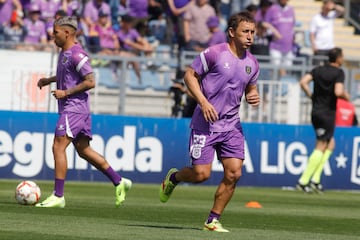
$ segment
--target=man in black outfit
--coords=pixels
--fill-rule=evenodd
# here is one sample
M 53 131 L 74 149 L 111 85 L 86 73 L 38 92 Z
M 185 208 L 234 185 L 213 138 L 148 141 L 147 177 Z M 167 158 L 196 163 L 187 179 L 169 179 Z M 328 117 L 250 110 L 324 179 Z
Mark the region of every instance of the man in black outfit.
M 338 48 L 334 48 L 329 51 L 329 63 L 323 66 L 315 67 L 311 72 L 304 75 L 300 82 L 300 86 L 308 97 L 312 99 L 312 108 L 311 119 L 316 135 L 316 143 L 315 148 L 309 158 L 308 165 L 298 181 L 297 188 L 307 193 L 311 193 L 313 190 L 319 193 L 323 193 L 323 188 L 320 182 L 321 175 L 325 164 L 335 148 L 335 141 L 333 136 L 335 127 L 336 105 L 337 98 L 341 98 L 349 101 L 350 95 L 344 90 L 344 82 L 345 76 L 344 71 L 340 68 L 343 62 L 343 58 L 342 49 Z M 314 82 L 313 94 L 309 87 L 309 83 L 313 80 Z

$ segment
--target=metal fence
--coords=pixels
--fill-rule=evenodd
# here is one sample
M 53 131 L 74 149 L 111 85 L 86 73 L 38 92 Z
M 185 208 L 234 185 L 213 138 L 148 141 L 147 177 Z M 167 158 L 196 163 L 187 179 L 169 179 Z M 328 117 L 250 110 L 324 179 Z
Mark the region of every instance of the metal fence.
M 184 68 L 191 63 L 197 53 L 193 52 L 183 52 L 180 56 L 180 60 L 168 47 L 150 57 L 142 56 L 127 58 L 115 56 L 91 55 L 91 59 L 99 59 L 111 64 L 93 67 L 97 82 L 96 88 L 91 91 L 91 108 L 94 113 L 170 117 L 174 101 L 173 97 L 169 92 L 169 88 L 173 85 L 176 78 L 176 71 L 180 68 Z M 310 117 L 311 103 L 300 90 L 298 82 L 301 77 L 314 66 L 312 57 L 295 58 L 293 65 L 288 67 L 272 65 L 270 57 L 258 56 L 261 70 L 261 74 L 258 83 L 259 92 L 262 98 L 261 105 L 255 109 L 243 102 L 240 111 L 241 119 L 246 122 L 261 122 L 299 124 L 309 123 Z M 41 91 L 37 88 L 36 83 L 40 77 L 53 75 L 55 66 L 49 63 L 56 61 L 56 54 L 50 53 L 45 56 L 41 55 L 33 59 L 23 57 L 28 53 L 18 50 L 0 49 L 0 73 L 3 79 L 0 83 L 0 88 L 3 92 L 0 96 L 0 102 L 2 110 L 33 111 L 57 111 L 56 100 L 50 96 L 50 92 L 53 86 Z M 360 71 L 357 65 L 359 61 L 351 60 L 343 68 L 346 74 L 346 87 L 352 95 L 352 99 L 358 110 L 360 103 Z M 135 61 L 140 64 L 143 77 L 142 85 L 138 83 L 132 67 L 130 63 Z M 18 65 L 13 65 L 12 59 L 16 61 L 29 62 L 30 66 Z M 280 76 L 279 71 L 282 67 L 288 73 L 284 76 Z M 111 66 L 113 62 L 117 63 L 116 73 Z M 39 61 L 48 63 L 46 68 L 42 64 L 36 63 Z M 31 56 L 35 56 L 36 52 L 30 52 Z M 181 104 L 185 104 L 183 100 Z

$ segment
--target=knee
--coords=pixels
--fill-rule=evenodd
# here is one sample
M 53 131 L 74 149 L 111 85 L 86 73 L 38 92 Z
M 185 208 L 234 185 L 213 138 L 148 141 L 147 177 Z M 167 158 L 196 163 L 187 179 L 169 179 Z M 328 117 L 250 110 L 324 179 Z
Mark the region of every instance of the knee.
M 199 170 L 201 171 L 197 170 L 199 171 L 195 171 L 194 183 L 200 183 L 206 181 L 210 176 L 210 172 L 208 172 L 204 170 Z
M 237 169 L 239 170 L 231 170 L 226 172 L 225 174 L 225 178 L 228 182 L 232 184 L 236 184 L 242 175 L 242 173 L 241 169 Z

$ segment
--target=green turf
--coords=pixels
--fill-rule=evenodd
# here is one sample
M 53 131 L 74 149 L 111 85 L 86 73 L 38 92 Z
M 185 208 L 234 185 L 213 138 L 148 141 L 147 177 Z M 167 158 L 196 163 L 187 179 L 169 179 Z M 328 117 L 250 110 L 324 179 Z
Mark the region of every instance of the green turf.
M 284 191 L 280 189 L 268 188 L 255 188 L 239 187 L 223 215 L 221 221 L 223 225 L 231 231 L 230 233 L 217 233 L 201 231 L 203 223 L 211 207 L 215 186 L 178 186 L 169 202 L 164 204 L 158 200 L 158 185 L 134 184 L 128 195 L 125 205 L 115 209 L 114 188 L 110 183 L 89 183 L 67 182 L 65 187 L 66 195 L 66 207 L 62 209 L 41 209 L 30 206 L 23 206 L 16 203 L 14 199 L 14 189 L 19 181 L 9 180 L 0 180 L 0 239 L 25 239 L 47 240 L 62 239 L 147 239 L 151 240 L 162 239 L 177 240 L 234 239 L 248 239 L 301 240 L 306 239 L 343 240 L 360 239 L 360 194 L 355 192 L 328 191 L 323 195 L 308 195 L 295 191 Z M 42 199 L 49 195 L 52 189 L 52 182 L 42 181 L 37 181 L 41 188 L 43 195 Z M 258 209 L 245 208 L 245 204 L 249 201 L 259 201 L 264 208 Z

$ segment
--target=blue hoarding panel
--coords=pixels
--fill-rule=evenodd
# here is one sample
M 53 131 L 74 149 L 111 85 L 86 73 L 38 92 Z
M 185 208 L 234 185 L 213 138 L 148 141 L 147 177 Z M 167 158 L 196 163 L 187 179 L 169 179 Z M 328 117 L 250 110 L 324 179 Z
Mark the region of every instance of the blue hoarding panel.
M 159 183 L 169 168 L 174 167 L 181 168 L 190 164 L 188 154 L 189 119 L 153 118 L 100 115 L 93 115 L 93 139 L 91 144 L 94 149 L 104 156 L 114 169 L 124 176 L 130 178 L 135 182 L 148 183 Z M 312 151 L 315 143 L 315 136 L 311 126 L 264 124 L 243 124 L 244 133 L 246 138 L 246 149 L 245 164 L 242 178 L 238 184 L 252 186 L 294 186 L 306 166 L 308 158 Z M 37 113 L 0 111 L 0 177 L 6 178 L 53 179 L 54 171 L 54 163 L 52 153 L 53 134 L 58 115 L 51 113 Z M 324 170 L 322 180 L 327 189 L 360 189 L 360 137 L 358 128 L 337 128 L 335 134 L 336 148 Z M 68 164 L 67 180 L 92 181 L 107 181 L 106 177 L 82 159 L 75 152 L 71 145 L 67 150 Z M 215 158 L 211 177 L 205 184 L 218 184 L 222 176 L 222 166 Z

